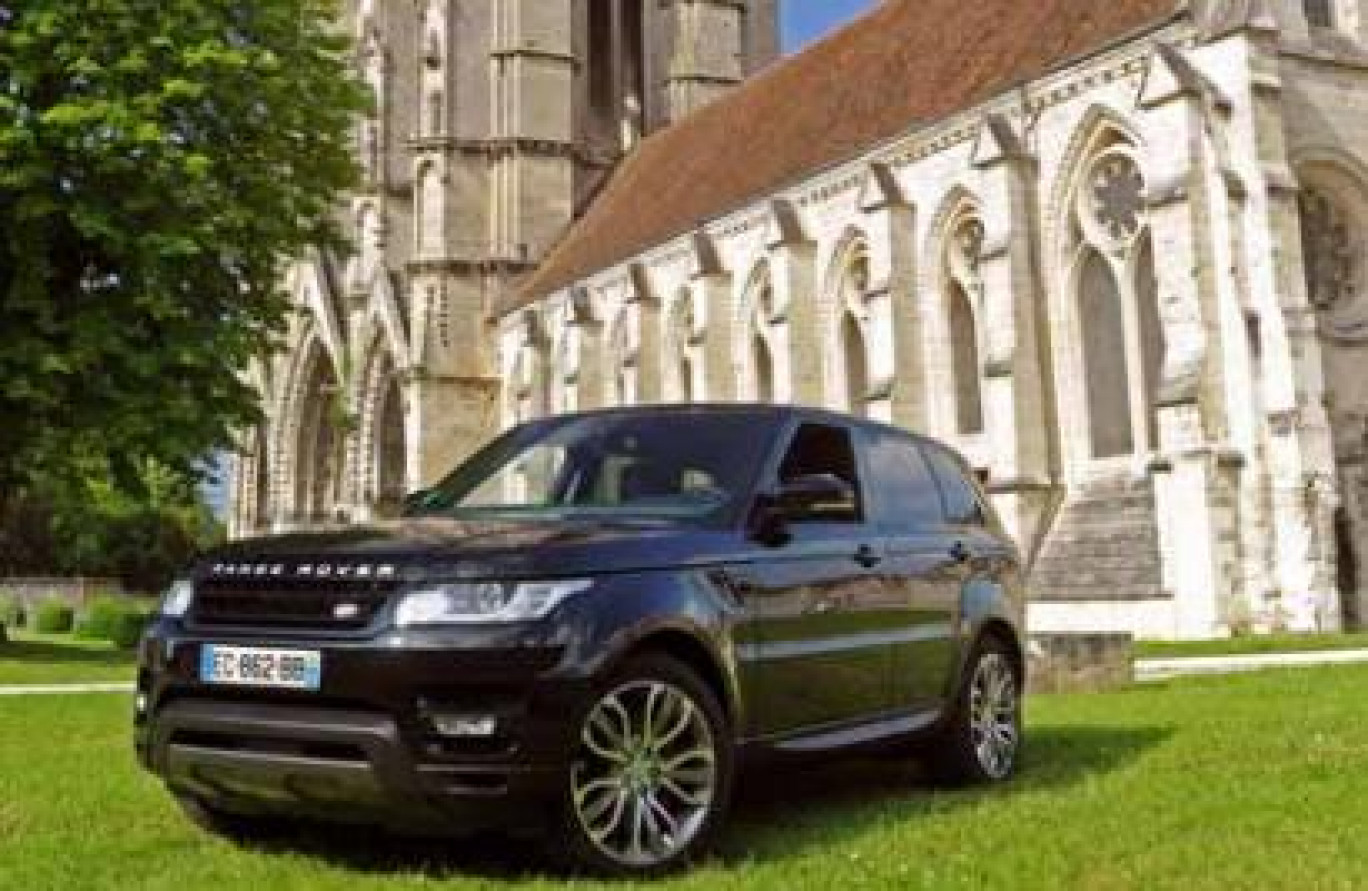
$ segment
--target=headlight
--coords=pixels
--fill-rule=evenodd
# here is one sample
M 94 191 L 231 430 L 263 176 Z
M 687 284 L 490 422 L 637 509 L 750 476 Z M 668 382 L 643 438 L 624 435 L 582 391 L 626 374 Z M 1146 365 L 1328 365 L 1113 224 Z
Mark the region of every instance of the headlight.
M 411 591 L 403 597 L 396 612 L 395 623 L 401 626 L 517 622 L 543 618 L 570 596 L 586 590 L 592 583 L 586 580 L 503 583 L 458 583 L 429 585 Z
M 160 615 L 176 618 L 183 617 L 188 611 L 192 603 L 194 595 L 194 585 L 190 580 L 184 579 L 174 581 L 163 596 L 159 609 Z

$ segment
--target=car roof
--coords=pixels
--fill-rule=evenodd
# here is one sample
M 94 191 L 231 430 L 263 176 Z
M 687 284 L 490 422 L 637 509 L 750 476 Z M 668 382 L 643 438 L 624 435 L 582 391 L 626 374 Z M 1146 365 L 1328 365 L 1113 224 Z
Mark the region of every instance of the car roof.
M 559 417 L 659 416 L 676 415 L 710 416 L 744 415 L 776 422 L 791 420 L 821 421 L 889 433 L 911 438 L 953 452 L 952 448 L 931 437 L 875 420 L 822 408 L 787 404 L 732 402 L 696 402 L 648 404 L 603 408 L 568 414 Z

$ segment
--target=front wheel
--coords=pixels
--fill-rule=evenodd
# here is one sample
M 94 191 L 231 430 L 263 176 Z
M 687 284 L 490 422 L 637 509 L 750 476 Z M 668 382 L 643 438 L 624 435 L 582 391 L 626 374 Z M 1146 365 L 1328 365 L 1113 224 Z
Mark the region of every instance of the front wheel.
M 987 637 L 977 644 L 966 666 L 964 682 L 941 731 L 934 741 L 930 757 L 931 766 L 937 779 L 955 785 L 994 783 L 1006 780 L 1014 773 L 1022 741 L 1021 698 L 1021 675 L 1016 661 L 1005 645 L 995 637 Z
M 665 656 L 649 656 L 629 661 L 604 687 L 580 720 L 577 749 L 570 768 L 561 828 L 562 851 L 575 866 L 605 875 L 625 877 L 658 875 L 684 866 L 704 850 L 723 819 L 732 785 L 733 759 L 728 727 L 715 695 L 689 667 Z

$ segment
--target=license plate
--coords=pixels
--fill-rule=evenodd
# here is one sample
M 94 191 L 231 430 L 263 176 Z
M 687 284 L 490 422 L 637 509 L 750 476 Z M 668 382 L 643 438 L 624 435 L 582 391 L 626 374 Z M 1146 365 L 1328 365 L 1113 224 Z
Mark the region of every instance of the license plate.
M 200 677 L 206 683 L 215 684 L 309 690 L 320 690 L 322 655 L 319 651 L 303 651 L 206 645 L 201 648 Z

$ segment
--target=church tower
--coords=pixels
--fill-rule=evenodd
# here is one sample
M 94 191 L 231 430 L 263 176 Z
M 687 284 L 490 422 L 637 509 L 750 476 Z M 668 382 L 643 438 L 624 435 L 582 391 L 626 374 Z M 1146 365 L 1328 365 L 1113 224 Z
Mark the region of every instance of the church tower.
M 245 441 L 237 460 L 231 526 L 236 535 L 366 519 L 393 512 L 405 492 L 433 483 L 496 431 L 499 416 L 490 311 L 504 293 L 536 265 L 575 217 L 583 213 L 614 166 L 645 136 L 696 109 L 774 58 L 777 52 L 777 0 L 352 0 L 346 12 L 359 74 L 375 96 L 371 112 L 354 131 L 363 181 L 349 202 L 346 227 L 354 247 L 349 257 L 306 257 L 288 275 L 287 285 L 300 309 L 287 352 L 257 369 L 268 421 Z

